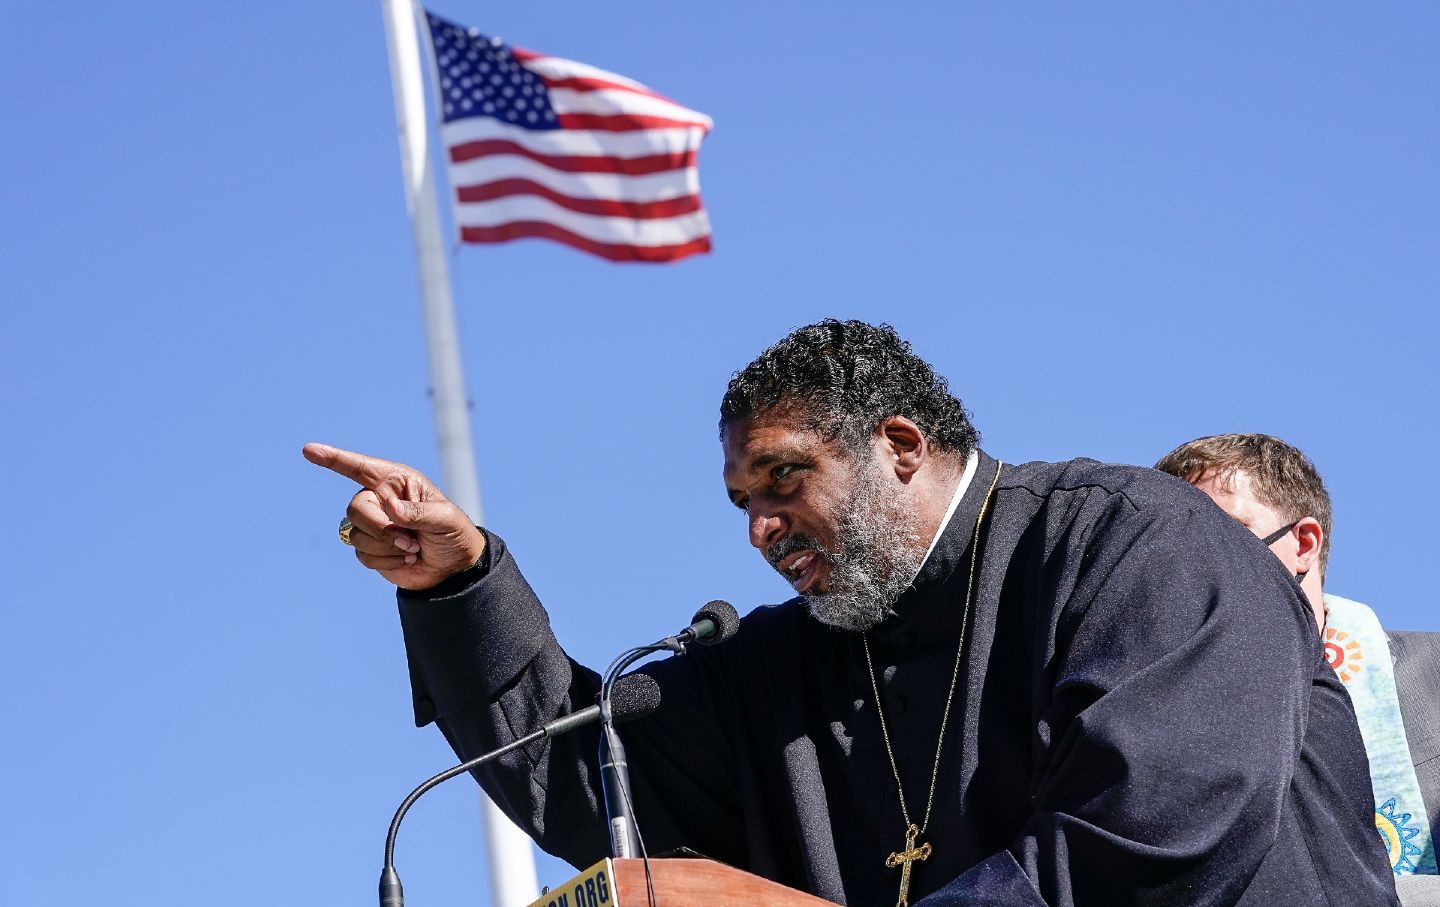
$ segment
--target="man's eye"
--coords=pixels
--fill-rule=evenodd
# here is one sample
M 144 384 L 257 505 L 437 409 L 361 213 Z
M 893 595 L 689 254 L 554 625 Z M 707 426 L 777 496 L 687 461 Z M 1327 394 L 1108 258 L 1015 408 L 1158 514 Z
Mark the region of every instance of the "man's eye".
M 772 471 L 772 477 L 774 481 L 779 481 L 791 474 L 799 468 L 797 464 L 786 464 L 775 467 Z

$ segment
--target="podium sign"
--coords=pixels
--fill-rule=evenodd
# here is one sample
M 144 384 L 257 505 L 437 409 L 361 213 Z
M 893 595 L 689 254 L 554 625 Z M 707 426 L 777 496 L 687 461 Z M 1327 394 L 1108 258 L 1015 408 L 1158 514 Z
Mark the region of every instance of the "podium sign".
M 649 862 L 650 877 L 647 883 L 645 863 L 640 859 L 606 859 L 596 863 L 574 878 L 547 892 L 525 907 L 648 907 L 651 883 L 658 907 L 674 907 L 681 904 L 702 903 L 709 907 L 836 907 L 833 903 L 707 859 L 675 858 L 654 859 Z
M 530 903 L 527 907 L 615 907 L 615 898 L 613 888 L 614 873 L 611 860 L 607 858 L 596 863 L 566 883 L 541 895 L 538 899 Z

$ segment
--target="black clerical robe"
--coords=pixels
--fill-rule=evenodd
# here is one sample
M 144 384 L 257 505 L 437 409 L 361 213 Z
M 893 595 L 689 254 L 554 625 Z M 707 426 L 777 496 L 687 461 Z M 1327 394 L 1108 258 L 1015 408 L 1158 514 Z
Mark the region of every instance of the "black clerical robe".
M 1005 467 L 983 527 L 968 638 L 925 839 L 934 852 L 914 869 L 911 900 L 937 905 L 1393 904 L 1394 884 L 1373 821 L 1366 757 L 1348 696 L 1325 663 L 1309 609 L 1292 579 L 1250 533 L 1185 483 L 1153 471 L 1082 461 Z M 652 855 L 682 846 L 841 904 L 894 905 L 900 874 L 884 862 L 903 845 L 905 829 L 858 635 L 819 625 L 798 600 L 752 611 L 732 641 L 647 666 L 663 691 L 663 704 L 653 716 L 623 726 L 640 828 Z M 432 592 L 400 595 L 418 724 L 436 721 L 460 757 L 472 757 L 595 700 L 597 676 L 566 657 L 503 541 L 490 534 L 488 562 Z M 917 822 L 923 812 L 958 639 L 976 517 L 997 465 L 982 453 L 975 478 L 914 584 L 870 636 L 883 706 L 909 807 Z M 582 867 L 608 852 L 592 730 L 536 745 L 477 775 L 491 797 L 547 851 Z

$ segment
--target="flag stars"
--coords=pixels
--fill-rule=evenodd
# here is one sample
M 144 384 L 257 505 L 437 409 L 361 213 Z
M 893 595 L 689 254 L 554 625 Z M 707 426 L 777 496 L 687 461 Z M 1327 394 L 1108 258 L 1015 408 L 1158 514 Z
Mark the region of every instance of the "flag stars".
M 554 129 L 559 125 L 543 80 L 517 61 L 500 39 L 487 37 L 472 29 L 467 31 L 429 15 L 443 116 L 446 121 L 465 117 L 486 116 L 529 129 Z

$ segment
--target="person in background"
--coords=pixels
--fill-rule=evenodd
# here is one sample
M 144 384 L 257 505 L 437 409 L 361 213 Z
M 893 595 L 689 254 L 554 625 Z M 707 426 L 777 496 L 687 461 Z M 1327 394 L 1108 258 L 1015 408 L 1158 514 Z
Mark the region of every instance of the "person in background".
M 1156 463 L 1156 468 L 1190 482 L 1263 541 L 1298 582 L 1314 612 L 1327 661 L 1341 679 L 1354 702 L 1368 756 L 1376 802 L 1375 826 L 1385 844 L 1404 905 L 1440 905 L 1440 877 L 1437 873 L 1435 841 L 1440 828 L 1430 824 L 1440 817 L 1440 633 L 1385 632 L 1369 606 L 1322 592 L 1331 541 L 1332 515 L 1330 498 L 1316 467 L 1302 451 L 1279 439 L 1265 434 L 1227 434 L 1199 438 L 1179 446 Z

